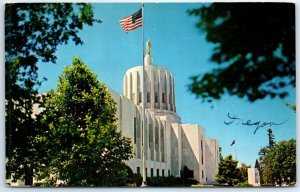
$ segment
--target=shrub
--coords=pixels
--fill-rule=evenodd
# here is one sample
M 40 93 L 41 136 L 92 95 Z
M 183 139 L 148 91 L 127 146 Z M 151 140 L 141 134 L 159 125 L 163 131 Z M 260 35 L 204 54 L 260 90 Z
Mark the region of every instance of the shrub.
M 180 177 L 168 176 L 170 177 L 148 177 L 147 180 L 147 185 L 150 186 L 154 186 L 161 187 L 165 186 L 166 187 L 175 186 L 179 187 L 180 186 L 191 186 L 193 184 L 197 184 L 199 183 L 195 180 L 190 179 L 186 180 Z
M 239 183 L 235 186 L 238 187 L 253 187 L 253 185 L 248 183 L 249 182 L 241 182 L 243 183 Z

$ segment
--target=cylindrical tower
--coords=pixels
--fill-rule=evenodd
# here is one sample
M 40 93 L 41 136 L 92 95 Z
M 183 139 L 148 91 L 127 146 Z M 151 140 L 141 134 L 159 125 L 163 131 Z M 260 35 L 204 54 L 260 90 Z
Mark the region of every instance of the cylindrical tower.
M 147 41 L 146 54 L 144 58 L 145 66 L 145 75 L 146 97 L 146 109 L 156 109 L 167 110 L 171 111 L 176 112 L 175 100 L 174 87 L 174 79 L 172 73 L 168 69 L 158 66 L 152 64 L 151 47 L 150 41 Z M 143 70 L 142 66 L 138 66 L 132 68 L 127 71 L 123 79 L 123 95 L 134 102 L 137 105 L 141 105 L 142 99 L 142 70 Z

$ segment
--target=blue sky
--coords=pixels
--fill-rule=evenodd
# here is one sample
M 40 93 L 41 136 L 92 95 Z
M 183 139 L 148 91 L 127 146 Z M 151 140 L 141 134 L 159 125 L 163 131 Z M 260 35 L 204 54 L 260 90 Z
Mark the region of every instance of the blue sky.
M 289 88 L 290 96 L 284 99 L 265 99 L 251 103 L 244 99 L 226 95 L 222 99 L 211 104 L 202 102 L 189 92 L 187 87 L 190 82 L 190 76 L 204 73 L 215 67 L 209 60 L 214 45 L 205 41 L 205 32 L 200 32 L 195 26 L 198 18 L 188 15 L 187 10 L 201 6 L 203 4 L 189 3 L 155 3 L 149 4 L 145 3 L 144 27 L 145 41 L 151 38 L 153 60 L 154 64 L 168 68 L 173 74 L 175 78 L 175 88 L 177 112 L 183 123 L 195 123 L 201 125 L 205 130 L 206 137 L 219 139 L 223 157 L 231 154 L 241 162 L 254 166 L 260 148 L 267 145 L 268 141 L 267 132 L 268 126 L 263 127 L 253 134 L 255 127 L 248 127 L 235 123 L 225 126 L 224 121 L 228 120 L 227 114 L 235 115 L 245 121 L 250 119 L 254 122 L 258 121 L 280 123 L 286 121 L 283 125 L 272 126 L 276 141 L 285 139 L 296 138 L 296 114 L 287 107 L 285 103 L 296 103 L 296 93 L 294 88 Z M 104 4 L 93 4 L 96 19 L 100 19 L 104 22 L 90 27 L 85 26 L 79 34 L 84 42 L 83 46 L 75 46 L 72 42 L 58 47 L 56 64 L 48 63 L 39 63 L 39 78 L 45 77 L 49 80 L 41 85 L 40 92 L 45 92 L 51 89 L 55 89 L 58 81 L 58 76 L 62 74 L 64 66 L 71 65 L 73 56 L 79 56 L 98 77 L 98 80 L 104 82 L 107 86 L 121 94 L 123 77 L 127 69 L 142 64 L 142 27 L 126 34 L 120 27 L 119 20 L 135 12 L 142 6 L 138 3 L 122 4 L 102 3 Z M 230 145 L 234 138 L 237 143 L 231 147 Z

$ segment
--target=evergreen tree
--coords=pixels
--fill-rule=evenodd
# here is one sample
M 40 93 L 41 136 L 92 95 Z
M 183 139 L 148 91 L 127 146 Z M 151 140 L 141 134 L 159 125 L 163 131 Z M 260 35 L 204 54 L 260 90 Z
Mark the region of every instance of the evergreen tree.
M 250 165 L 246 165 L 245 163 L 241 163 L 241 165 L 242 166 L 238 167 L 240 174 L 239 183 L 249 182 L 248 181 L 248 168 L 252 168 L 251 167 Z
M 272 134 L 272 129 L 270 128 L 267 130 L 268 134 L 268 138 L 269 142 L 268 147 L 269 149 L 273 149 L 275 146 L 275 140 L 273 132 Z
M 41 114 L 44 128 L 36 139 L 36 147 L 41 146 L 46 152 L 45 156 L 41 158 L 45 161 L 37 170 L 39 177 L 47 179 L 49 186 L 59 180 L 63 181 L 63 185 L 70 186 L 113 186 L 124 185 L 127 180 L 128 172 L 124 161 L 132 157 L 131 140 L 123 137 L 117 130 L 117 124 L 115 115 L 116 111 L 115 103 L 112 99 L 107 87 L 104 84 L 97 81 L 96 77 L 79 58 L 74 58 L 71 66 L 65 68 L 63 74 L 59 77 L 58 90 L 49 92 L 45 104 L 45 111 Z
M 226 157 L 221 159 L 220 160 L 218 167 L 218 172 L 216 176 L 216 181 L 221 184 L 227 184 L 230 186 L 232 186 L 240 182 L 240 172 L 238 168 L 237 169 L 238 161 L 234 160 L 233 161 L 232 155 L 230 155 Z
M 222 150 L 222 147 L 219 147 L 219 155 L 220 159 L 223 159 L 222 152 L 221 154 Z

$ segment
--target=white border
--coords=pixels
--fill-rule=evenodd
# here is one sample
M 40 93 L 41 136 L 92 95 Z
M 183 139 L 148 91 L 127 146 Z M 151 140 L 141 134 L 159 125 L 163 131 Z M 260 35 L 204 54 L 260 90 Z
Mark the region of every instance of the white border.
M 179 191 L 201 190 L 202 191 L 206 190 L 215 192 L 224 191 L 268 191 L 276 192 L 279 191 L 283 192 L 288 191 L 299 191 L 300 188 L 298 183 L 296 187 L 292 187 L 284 188 L 286 187 L 274 188 L 142 188 L 144 189 L 136 188 L 11 188 L 5 186 L 5 121 L 4 100 L 5 94 L 4 90 L 5 86 L 4 57 L 4 7 L 5 3 L 11 3 L 30 2 L 34 3 L 43 2 L 84 2 L 86 1 L 83 0 L 17 0 L 5 0 L 1 1 L 0 14 L 0 46 L 1 44 L 0 53 L 0 111 L 0 129 L 1 127 L 0 136 L 1 140 L 0 145 L 1 148 L 0 153 L 0 192 L 13 191 L 19 191 L 17 192 L 26 191 L 79 191 L 111 191 L 120 190 L 124 192 L 141 190 L 146 191 L 170 191 L 174 192 Z M 300 79 L 299 72 L 300 72 L 298 59 L 300 54 L 299 42 L 297 36 L 297 32 L 299 32 L 299 27 L 300 23 L 299 18 L 299 3 L 295 0 L 263 0 L 265 1 L 251 0 L 244 1 L 238 0 L 229 0 L 225 1 L 217 0 L 216 1 L 210 0 L 190 0 L 186 1 L 170 0 L 159 0 L 153 1 L 149 0 L 145 0 L 142 2 L 150 2 L 154 3 L 163 2 L 188 2 L 192 3 L 199 2 L 263 2 L 285 2 L 296 3 L 296 70 L 297 73 L 296 78 L 296 87 L 298 87 Z M 131 0 L 124 0 L 126 1 L 117 0 L 111 1 L 113 0 L 88 0 L 87 2 L 96 3 L 120 3 L 139 2 L 143 1 Z M 297 143 L 297 171 L 298 181 L 300 180 L 299 167 L 299 140 Z M 297 127 L 296 131 L 297 137 L 295 138 L 300 138 L 298 127 L 298 121 L 300 116 L 298 112 L 296 115 L 297 119 L 296 123 Z M 296 98 L 297 105 L 299 108 L 300 104 L 298 98 L 300 98 L 300 92 L 298 88 L 296 91 L 297 96 Z

